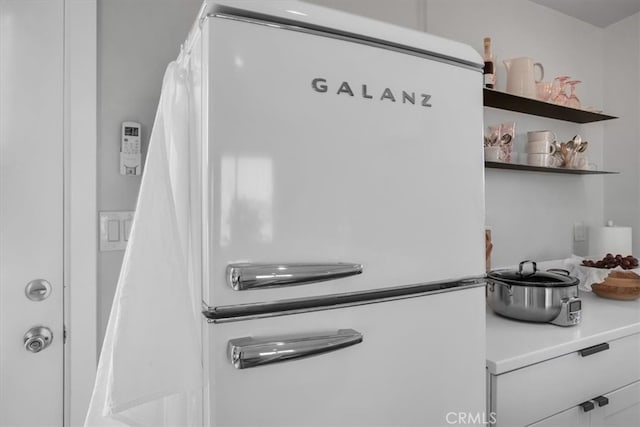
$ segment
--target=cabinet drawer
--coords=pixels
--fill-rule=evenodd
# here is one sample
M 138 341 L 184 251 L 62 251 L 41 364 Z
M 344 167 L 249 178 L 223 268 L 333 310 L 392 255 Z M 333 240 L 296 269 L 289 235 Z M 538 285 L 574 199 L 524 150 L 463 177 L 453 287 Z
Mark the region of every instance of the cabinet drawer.
M 609 400 L 609 404 L 601 408 L 592 415 L 591 426 L 640 426 L 640 382 L 636 382 L 606 395 Z
M 640 333 L 607 342 L 609 348 L 605 350 L 583 355 L 578 351 L 500 375 L 491 377 L 491 410 L 497 413 L 497 426 L 507 426 L 526 425 L 556 413 L 640 379 Z

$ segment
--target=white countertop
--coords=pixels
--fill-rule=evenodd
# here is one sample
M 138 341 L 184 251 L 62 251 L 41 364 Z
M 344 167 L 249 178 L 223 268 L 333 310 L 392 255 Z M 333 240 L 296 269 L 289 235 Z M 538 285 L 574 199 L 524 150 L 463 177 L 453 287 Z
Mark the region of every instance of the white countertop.
M 487 334 L 487 368 L 490 373 L 496 375 L 598 344 L 640 332 L 640 300 L 623 301 L 601 298 L 589 292 L 579 291 L 582 302 L 582 322 L 577 326 L 564 327 L 548 324 L 526 322 L 508 319 L 497 315 L 488 307 L 486 320 Z

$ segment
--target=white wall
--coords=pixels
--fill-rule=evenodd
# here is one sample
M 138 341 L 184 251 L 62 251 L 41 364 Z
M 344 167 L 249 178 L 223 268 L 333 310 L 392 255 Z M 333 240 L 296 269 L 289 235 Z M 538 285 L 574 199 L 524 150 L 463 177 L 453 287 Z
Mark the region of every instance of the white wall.
M 605 218 L 613 220 L 617 224 L 632 226 L 634 231 L 634 252 L 637 256 L 640 252 L 640 164 L 640 13 L 605 28 L 604 53 L 605 76 L 604 81 L 604 104 L 607 111 L 615 111 L 620 115 L 620 119 L 605 124 L 606 148 L 604 152 L 605 164 L 612 169 L 622 171 L 621 175 L 609 178 L 604 193 L 604 204 Z
M 425 2 L 424 0 L 303 0 L 309 3 L 312 3 L 371 18 L 401 26 L 423 31 L 425 24 L 425 14 L 423 13 Z
M 143 152 L 145 153 L 160 93 L 162 79 L 166 65 L 177 56 L 179 49 L 195 19 L 202 0 L 98 0 L 98 211 L 134 210 L 141 179 L 137 177 L 126 177 L 119 174 L 119 150 L 121 122 L 128 119 L 142 123 Z M 98 252 L 98 339 L 101 344 L 115 290 L 124 251 Z
M 551 81 L 555 76 L 566 74 L 583 81 L 576 91 L 584 104 L 603 108 L 603 69 L 602 64 L 603 30 L 527 0 L 486 0 L 480 1 L 458 0 L 427 0 L 427 31 L 470 44 L 481 53 L 483 36 L 492 36 L 493 50 L 498 60 L 498 90 L 505 90 L 506 74 L 502 60 L 527 55 L 545 66 L 545 80 Z M 580 252 L 584 249 L 573 243 L 573 223 L 581 221 L 588 225 L 600 225 L 603 221 L 602 187 L 608 178 L 600 176 L 580 176 L 521 172 L 486 169 L 486 204 L 487 224 L 493 228 L 493 266 L 514 264 L 524 259 L 541 260 L 563 258 L 574 252 Z M 591 160 L 602 169 L 603 123 L 581 125 L 489 108 L 485 108 L 485 125 L 515 120 L 517 134 L 514 149 L 523 152 L 527 130 L 552 129 L 561 141 L 567 141 L 577 133 L 588 141 Z
M 555 76 L 566 74 L 583 81 L 576 91 L 583 103 L 601 109 L 604 103 L 603 92 L 604 70 L 602 64 L 604 48 L 604 30 L 526 0 L 417 0 L 413 6 L 407 2 L 402 3 L 402 8 L 384 18 L 401 26 L 410 21 L 409 17 L 419 15 L 413 21 L 423 25 L 416 28 L 441 36 L 466 43 L 481 53 L 483 37 L 492 36 L 493 50 L 498 60 L 498 90 L 505 90 L 506 74 L 502 60 L 526 55 L 544 64 L 546 80 L 552 80 Z M 573 243 L 573 224 L 582 221 L 586 226 L 603 224 L 603 187 L 610 177 L 561 175 L 486 169 L 486 204 L 487 224 L 493 228 L 493 266 L 514 264 L 524 259 L 546 260 L 566 257 L 573 252 L 582 253 L 586 248 L 585 243 Z M 590 161 L 605 170 L 609 165 L 603 163 L 604 123 L 580 125 L 489 108 L 485 108 L 485 125 L 515 120 L 517 133 L 514 147 L 517 152 L 523 152 L 527 130 L 552 129 L 563 142 L 568 140 L 578 133 L 589 142 Z M 348 11 L 355 12 L 358 6 L 362 14 L 379 19 L 396 3 L 383 0 L 361 1 L 351 0 Z M 314 3 L 348 9 L 343 3 L 326 0 L 313 0 Z M 624 115 L 625 110 L 610 113 Z

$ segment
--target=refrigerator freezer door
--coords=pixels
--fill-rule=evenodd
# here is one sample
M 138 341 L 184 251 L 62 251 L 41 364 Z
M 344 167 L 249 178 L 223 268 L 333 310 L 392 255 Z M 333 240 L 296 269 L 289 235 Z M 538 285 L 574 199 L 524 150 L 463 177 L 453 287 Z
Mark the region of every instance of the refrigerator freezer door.
M 455 421 L 460 413 L 481 420 L 485 407 L 485 344 L 483 287 L 349 308 L 254 320 L 205 325 L 209 351 L 205 353 L 205 363 L 209 372 L 210 426 L 434 426 L 447 425 L 447 417 Z M 254 343 L 265 337 L 275 345 L 263 353 L 275 353 L 287 339 L 272 341 L 269 337 L 305 336 L 318 340 L 318 331 L 337 331 L 344 336 L 359 332 L 363 342 L 310 357 L 256 366 L 246 369 L 236 369 L 228 352 L 229 342 L 251 336 Z
M 204 125 L 204 227 L 205 251 L 204 303 L 213 307 L 316 296 L 484 275 L 484 221 L 482 141 L 482 75 L 478 71 L 420 55 L 342 38 L 224 17 L 210 17 L 203 25 L 203 99 L 206 106 Z M 327 281 L 316 281 L 300 286 L 240 291 L 232 289 L 225 276 L 229 264 L 313 264 L 350 263 L 363 265 L 363 274 Z

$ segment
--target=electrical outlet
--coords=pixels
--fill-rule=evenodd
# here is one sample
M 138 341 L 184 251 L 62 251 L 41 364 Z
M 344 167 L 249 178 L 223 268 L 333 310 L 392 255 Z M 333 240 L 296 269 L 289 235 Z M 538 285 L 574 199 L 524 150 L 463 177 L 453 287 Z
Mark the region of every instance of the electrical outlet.
M 574 241 L 577 242 L 581 242 L 586 241 L 586 228 L 583 222 L 578 222 L 574 223 Z

